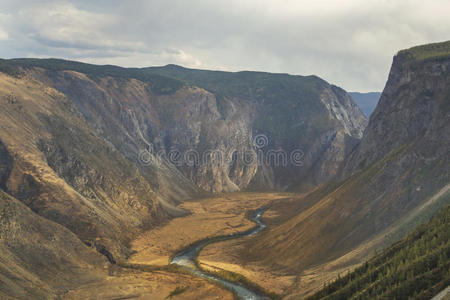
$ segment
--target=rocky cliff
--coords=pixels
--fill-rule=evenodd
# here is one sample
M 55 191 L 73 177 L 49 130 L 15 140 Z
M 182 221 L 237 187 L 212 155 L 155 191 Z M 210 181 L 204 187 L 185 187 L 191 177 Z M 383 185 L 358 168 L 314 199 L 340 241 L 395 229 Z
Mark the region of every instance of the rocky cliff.
M 0 188 L 21 201 L 39 215 L 63 225 L 79 236 L 81 240 L 111 257 L 127 256 L 127 241 L 136 233 L 167 218 L 169 213 L 178 211 L 174 206 L 169 210 L 164 207 L 165 200 L 157 193 L 151 183 L 140 173 L 139 169 L 96 133 L 95 129 L 88 124 L 72 102 L 56 90 L 28 76 L 16 78 L 1 73 L 0 78 L 0 151 L 1 155 Z
M 255 244 L 249 245 L 244 256 L 251 256 L 277 268 L 284 268 L 292 272 L 300 272 L 308 267 L 337 258 L 367 242 L 367 247 L 354 251 L 352 255 L 362 255 L 397 239 L 410 229 L 414 224 L 422 222 L 444 205 L 449 203 L 450 173 L 450 41 L 400 51 L 394 58 L 389 78 L 378 105 L 371 117 L 362 139 L 349 154 L 336 178 L 305 196 L 298 199 L 297 204 L 280 204 L 276 209 L 281 216 L 274 229 L 262 235 Z
M 306 77 L 252 72 L 230 73 L 206 72 L 201 80 L 215 80 L 211 87 L 202 81 L 192 82 L 166 74 L 157 74 L 149 69 L 127 69 L 111 66 L 98 66 L 59 60 L 18 59 L 0 61 L 0 154 L 0 187 L 39 214 L 66 227 L 79 236 L 81 240 L 105 255 L 113 262 L 128 257 L 128 241 L 139 232 L 166 220 L 187 213 L 176 206 L 181 202 L 204 192 L 228 192 L 249 189 L 285 189 L 296 185 L 306 188 L 320 184 L 335 174 L 345 155 L 362 135 L 365 119 L 345 91 L 313 76 Z M 186 77 L 193 78 L 198 71 L 169 66 L 167 70 L 180 70 Z
M 366 124 L 366 119 L 345 91 L 324 81 L 316 76 L 293 76 L 285 74 L 275 74 L 256 72 L 240 72 L 236 73 L 188 69 L 173 65 L 143 69 L 145 72 L 171 77 L 201 87 L 215 96 L 215 103 L 225 124 L 232 124 L 239 120 L 243 123 L 238 127 L 242 130 L 238 136 L 247 137 L 246 141 L 238 141 L 249 149 L 253 139 L 253 147 L 259 160 L 248 160 L 246 165 L 250 167 L 248 172 L 243 172 L 241 167 L 225 165 L 219 168 L 231 171 L 231 182 L 239 182 L 238 188 L 261 189 L 306 189 L 324 182 L 336 174 L 337 169 L 347 152 L 361 136 Z M 223 139 L 227 139 L 218 131 L 215 135 Z M 237 153 L 242 153 L 242 149 L 238 149 Z M 235 117 L 237 111 L 239 116 Z
M 163 197 L 173 203 L 188 198 L 200 190 L 216 192 L 227 192 L 245 189 L 287 189 L 293 186 L 307 188 L 322 183 L 334 175 L 345 154 L 362 135 L 366 120 L 346 92 L 314 76 L 307 77 L 251 72 L 229 73 L 192 70 L 170 65 L 164 68 L 128 69 L 95 66 L 55 60 L 15 60 L 4 62 L 4 68 L 22 71 L 34 79 L 57 90 L 66 96 L 97 133 L 137 166 L 142 174 Z M 175 78 L 165 82 L 156 73 Z

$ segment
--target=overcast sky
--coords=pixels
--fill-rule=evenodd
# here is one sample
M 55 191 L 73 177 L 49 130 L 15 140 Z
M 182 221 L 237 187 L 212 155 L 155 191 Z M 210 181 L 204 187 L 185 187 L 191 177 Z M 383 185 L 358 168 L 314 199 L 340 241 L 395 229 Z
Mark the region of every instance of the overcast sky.
M 29 57 L 53 57 L 71 59 L 100 64 L 113 64 L 131 67 L 162 65 L 172 63 L 194 68 L 227 70 L 231 71 L 252 70 L 307 75 L 314 74 L 349 91 L 381 91 L 384 86 L 393 56 L 398 50 L 420 44 L 450 40 L 450 0 L 341 0 L 337 1 L 265 0 L 188 0 L 96 1 L 92 0 L 60 1 L 0 0 L 0 58 Z

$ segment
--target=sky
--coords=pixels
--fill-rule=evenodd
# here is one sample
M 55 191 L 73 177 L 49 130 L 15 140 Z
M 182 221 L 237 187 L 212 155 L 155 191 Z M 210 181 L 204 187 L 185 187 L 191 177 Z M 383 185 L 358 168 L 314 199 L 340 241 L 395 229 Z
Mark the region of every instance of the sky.
M 311 1 L 297 0 L 119 0 L 40 1 L 21 0 L 0 0 L 0 58 L 36 57 L 40 58 L 49 57 L 69 59 L 98 64 L 112 64 L 127 67 L 140 67 L 176 64 L 191 68 L 210 69 L 233 71 L 248 70 L 287 73 L 299 75 L 316 75 L 349 91 L 382 91 L 394 56 L 399 50 L 426 43 L 450 40 L 450 0 L 315 0 Z

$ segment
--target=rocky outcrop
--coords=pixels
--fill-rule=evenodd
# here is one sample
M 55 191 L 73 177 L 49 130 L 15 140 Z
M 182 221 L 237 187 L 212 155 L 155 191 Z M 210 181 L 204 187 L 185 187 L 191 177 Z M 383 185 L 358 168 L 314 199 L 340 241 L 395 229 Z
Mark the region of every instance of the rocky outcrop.
M 381 97 L 378 105 L 371 117 L 363 138 L 356 149 L 352 152 L 344 166 L 342 174 L 344 178 L 359 173 L 381 159 L 389 158 L 389 166 L 384 170 L 383 175 L 372 180 L 372 190 L 386 192 L 385 196 L 392 195 L 396 212 L 402 214 L 419 203 L 444 186 L 449 182 L 450 132 L 449 124 L 450 118 L 449 104 L 450 84 L 450 42 L 439 44 L 433 44 L 400 51 L 394 58 L 388 81 Z M 433 47 L 441 47 L 441 52 L 434 53 Z M 382 195 L 374 195 L 374 199 Z M 402 191 L 398 192 L 400 186 Z
M 126 258 L 129 253 L 127 245 L 129 239 L 149 227 L 186 212 L 176 207 L 180 202 L 204 192 L 231 192 L 248 189 L 308 189 L 326 181 L 335 174 L 345 155 L 360 136 L 366 121 L 346 92 L 314 76 L 307 77 L 251 72 L 229 73 L 179 69 L 183 75 L 199 81 L 190 83 L 164 77 L 148 69 L 126 69 L 108 66 L 97 66 L 57 60 L 1 60 L 0 70 L 6 65 L 14 69 L 11 77 L 1 72 L 0 97 L 1 101 L 0 123 L 3 127 L 0 134 L 2 158 L 0 170 L 1 186 L 12 195 L 38 214 L 63 225 L 79 236 L 81 240 L 106 255 L 111 262 Z M 202 77 L 194 76 L 201 71 Z
M 244 170 L 235 167 L 232 171 L 250 175 L 251 181 L 247 187 L 248 179 L 240 180 L 239 175 L 229 179 L 233 182 L 240 182 L 239 187 L 253 190 L 270 189 L 284 190 L 289 189 L 306 189 L 324 182 L 334 176 L 345 155 L 355 143 L 350 140 L 360 139 L 367 121 L 358 108 L 345 91 L 314 76 L 293 76 L 285 74 L 274 74 L 254 72 L 240 72 L 236 73 L 195 70 L 169 65 L 164 67 L 144 69 L 146 72 L 167 76 L 185 81 L 205 89 L 214 94 L 221 115 L 227 124 L 232 124 L 238 120 L 244 124 L 240 127 L 246 129 L 242 133 L 249 140 L 253 139 L 253 148 L 258 159 L 248 159 L 252 168 Z M 229 170 L 228 166 L 218 173 L 224 174 Z M 216 132 L 216 136 L 221 136 L 221 132 Z M 246 142 L 246 148 L 252 145 Z
M 425 220 L 449 202 L 450 168 L 450 42 L 419 47 L 401 51 L 395 56 L 387 84 L 376 109 L 372 115 L 361 141 L 352 142 L 354 147 L 344 158 L 337 176 L 331 181 L 294 202 L 287 204 L 280 203 L 276 209 L 283 219 L 278 226 L 247 247 L 243 256 L 260 260 L 277 269 L 281 268 L 298 273 L 310 266 L 326 262 L 345 254 L 363 257 L 399 238 L 417 224 Z
M 165 202 L 135 166 L 102 137 L 86 122 L 73 104 L 62 94 L 42 83 L 27 77 L 15 78 L 0 73 L 0 123 L 2 127 L 0 134 L 0 180 L 0 187 L 29 207 L 37 214 L 62 225 L 74 232 L 83 242 L 99 249 L 105 247 L 117 261 L 129 255 L 128 244 L 130 238 L 149 227 L 167 219 L 169 213 L 183 213 L 179 209 Z M 14 94 L 14 103 L 8 100 L 8 96 Z
M 8 151 L 6 147 L 2 142 L 0 139 L 0 186 L 1 190 L 6 188 L 5 184 L 11 172 L 13 164 L 13 158 Z

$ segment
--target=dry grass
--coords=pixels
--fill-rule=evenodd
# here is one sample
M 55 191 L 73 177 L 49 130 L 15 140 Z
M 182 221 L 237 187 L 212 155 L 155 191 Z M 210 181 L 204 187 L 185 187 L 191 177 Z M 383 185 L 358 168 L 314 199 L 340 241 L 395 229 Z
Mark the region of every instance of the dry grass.
M 233 294 L 225 289 L 219 288 L 215 285 L 203 279 L 193 277 L 189 275 L 178 274 L 161 271 L 149 273 L 135 272 L 126 272 L 113 276 L 109 276 L 102 281 L 85 285 L 77 289 L 70 291 L 63 296 L 63 299 L 152 299 L 156 300 L 171 299 L 233 299 Z M 182 293 L 179 293 L 180 286 L 189 288 L 184 289 Z
M 192 214 L 185 217 L 173 219 L 169 223 L 147 231 L 131 243 L 131 247 L 135 254 L 130 257 L 128 263 L 142 263 L 156 265 L 167 265 L 171 255 L 194 242 L 209 237 L 231 234 L 244 231 L 254 226 L 254 223 L 250 221 L 246 218 L 246 211 L 266 205 L 276 199 L 286 198 L 289 195 L 280 193 L 233 193 L 210 198 L 199 199 L 183 203 L 181 207 L 190 211 Z

